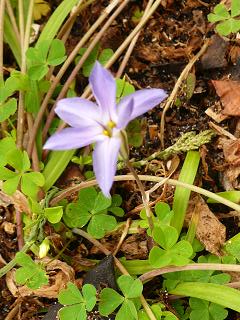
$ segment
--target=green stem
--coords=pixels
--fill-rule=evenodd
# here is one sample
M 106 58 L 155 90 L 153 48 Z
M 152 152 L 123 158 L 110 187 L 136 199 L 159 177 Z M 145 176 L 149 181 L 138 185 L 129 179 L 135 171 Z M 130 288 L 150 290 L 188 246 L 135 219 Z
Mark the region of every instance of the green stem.
M 0 279 L 3 276 L 13 268 L 16 264 L 16 260 L 15 258 L 13 259 L 7 264 L 2 268 L 0 270 Z M 27 242 L 19 252 L 24 252 L 24 253 L 28 251 L 34 242 L 35 241 L 29 241 L 31 242 Z
M 1 0 L 0 3 L 0 85 L 2 84 L 3 80 L 3 42 L 4 26 L 4 22 L 5 4 L 5 0 Z

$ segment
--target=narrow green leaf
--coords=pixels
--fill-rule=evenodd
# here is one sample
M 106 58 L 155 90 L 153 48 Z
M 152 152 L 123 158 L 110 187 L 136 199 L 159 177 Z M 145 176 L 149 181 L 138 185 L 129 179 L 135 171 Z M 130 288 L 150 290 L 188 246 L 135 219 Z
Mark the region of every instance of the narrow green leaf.
M 64 21 L 67 16 L 71 11 L 78 1 L 79 0 L 65 0 L 60 3 L 60 4 L 54 11 L 50 18 L 49 17 L 48 21 L 40 35 L 40 36 L 37 42 L 37 46 L 40 47 L 43 41 L 48 40 L 48 41 L 52 41 L 57 34 Z
M 208 283 L 203 283 L 188 282 L 184 283 L 177 284 L 177 287 L 169 292 L 170 294 L 188 296 L 210 301 L 214 303 L 218 304 L 236 311 L 240 313 L 240 291 L 223 285 Z
M 45 183 L 43 187 L 43 188 L 45 192 L 49 190 L 54 184 L 60 176 L 67 166 L 68 164 L 71 160 L 76 150 L 69 150 L 67 151 L 55 151 L 51 152 L 49 159 L 42 173 L 44 173 L 43 174 L 45 178 Z
M 180 234 L 183 224 L 191 192 L 191 191 L 182 187 L 177 186 L 174 195 L 173 207 L 174 216 L 171 225 L 176 228 L 179 234 Z M 193 184 L 197 172 L 200 159 L 199 151 L 188 151 L 188 152 L 179 176 L 179 181 L 184 182 L 189 184 Z
M 4 17 L 4 41 L 8 44 L 12 51 L 18 65 L 20 66 L 21 64 L 21 55 L 20 44 L 17 39 L 17 37 L 12 27 L 9 17 L 5 14 Z

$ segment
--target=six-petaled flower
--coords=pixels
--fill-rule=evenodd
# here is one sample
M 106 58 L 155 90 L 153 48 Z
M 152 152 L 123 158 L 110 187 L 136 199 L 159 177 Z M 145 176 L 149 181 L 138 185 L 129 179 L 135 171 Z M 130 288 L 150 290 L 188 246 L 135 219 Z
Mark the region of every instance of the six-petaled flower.
M 97 61 L 89 78 L 90 84 L 96 103 L 80 98 L 67 98 L 59 101 L 55 110 L 56 114 L 70 126 L 52 135 L 45 144 L 44 149 L 59 150 L 64 150 L 80 148 L 90 144 L 95 143 L 93 154 L 93 168 L 99 185 L 105 196 L 109 197 L 111 188 L 116 170 L 118 156 L 122 140 L 122 133 L 124 129 L 130 121 L 148 111 L 157 105 L 165 99 L 167 95 L 162 89 L 146 89 L 140 90 L 123 98 L 117 106 L 116 99 L 116 83 L 110 72 L 104 69 Z

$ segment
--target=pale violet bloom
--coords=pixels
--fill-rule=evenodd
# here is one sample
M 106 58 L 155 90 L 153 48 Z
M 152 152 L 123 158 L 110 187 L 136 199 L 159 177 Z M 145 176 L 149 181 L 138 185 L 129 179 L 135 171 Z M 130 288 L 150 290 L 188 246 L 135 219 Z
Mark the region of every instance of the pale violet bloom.
M 90 84 L 96 103 L 80 98 L 68 98 L 60 100 L 57 104 L 55 111 L 58 116 L 67 123 L 70 127 L 52 135 L 45 144 L 44 149 L 61 150 L 76 149 L 95 143 L 93 154 L 93 168 L 99 185 L 105 196 L 109 197 L 111 188 L 116 171 L 117 161 L 122 139 L 121 133 L 130 121 L 148 111 L 157 105 L 165 99 L 167 95 L 162 89 L 146 89 L 140 90 L 123 98 L 117 106 L 116 101 L 116 83 L 111 73 L 102 67 L 100 63 L 96 62 L 89 78 Z

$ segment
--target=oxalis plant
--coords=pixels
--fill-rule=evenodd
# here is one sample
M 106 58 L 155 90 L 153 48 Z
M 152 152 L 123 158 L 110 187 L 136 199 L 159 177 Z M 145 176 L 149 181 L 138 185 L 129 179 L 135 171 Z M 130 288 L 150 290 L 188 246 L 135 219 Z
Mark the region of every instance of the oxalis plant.
M 65 40 L 73 18 L 94 1 L 63 0 L 47 22 L 34 44 L 30 45 L 30 38 L 33 14 L 36 8 L 37 1 L 0 1 L 0 117 L 2 137 L 0 141 L 0 169 L 1 191 L 15 207 L 18 227 L 19 250 L 13 259 L 0 270 L 1 277 L 15 267 L 15 281 L 20 286 L 24 285 L 33 291 L 49 283 L 46 256 L 58 259 L 67 257 L 60 252 L 55 257 L 54 244 L 44 228 L 46 224 L 61 235 L 66 243 L 76 240 L 78 234 L 99 247 L 105 255 L 111 254 L 98 240 L 125 227 L 125 213 L 122 207 L 123 198 L 112 190 L 113 181 L 136 180 L 143 202 L 143 208 L 140 214 L 125 231 L 129 234 L 139 233 L 139 228 L 145 231 L 149 244 L 149 255 L 146 260 L 128 260 L 115 257 L 117 290 L 106 287 L 99 291 L 89 283 L 80 288 L 70 281 L 58 295 L 58 301 L 63 305 L 58 314 L 61 320 L 86 320 L 93 312 L 120 320 L 130 319 L 151 320 L 199 319 L 220 320 L 228 317 L 228 308 L 240 313 L 240 292 L 232 287 L 229 271 L 240 271 L 239 260 L 240 235 L 236 235 L 224 244 L 221 258 L 206 253 L 203 246 L 196 238 L 196 226 L 192 220 L 186 234 L 182 229 L 191 191 L 201 194 L 211 203 L 221 203 L 239 212 L 240 195 L 238 190 L 215 194 L 194 185 L 200 159 L 198 148 L 209 141 L 214 134 L 209 130 L 197 134 L 190 132 L 180 138 L 175 145 L 141 160 L 130 159 L 129 144 L 138 147 L 142 144 L 141 121 L 137 118 L 166 100 L 168 94 L 160 89 L 145 89 L 137 91 L 124 77 L 115 78 L 103 65 L 110 67 L 161 3 L 160 0 L 150 1 L 145 12 L 135 13 L 131 20 L 139 23 L 120 48 L 115 53 L 110 49 L 102 49 L 99 42 L 100 37 L 129 1 L 111 1 L 101 17 L 94 24 L 69 55 L 65 54 Z M 178 180 L 160 178 L 153 175 L 138 175 L 135 170 L 155 159 L 166 159 L 174 154 L 184 152 L 186 156 Z M 215 7 L 213 14 L 209 15 L 209 21 L 218 23 L 216 29 L 224 35 L 239 31 L 239 5 L 237 1 L 232 1 L 230 10 L 221 4 Z M 81 183 L 62 191 L 55 187 L 55 183 L 71 160 L 80 166 L 85 175 L 85 180 Z M 165 183 L 176 186 L 172 207 L 160 201 L 150 208 L 149 199 L 151 192 Z M 88 79 L 95 103 L 85 98 L 91 93 L 86 89 L 82 97 L 77 97 L 74 79 L 79 71 Z M 3 38 L 13 53 L 15 69 L 7 69 L 3 75 Z M 157 276 L 161 276 L 157 289 L 149 295 L 143 289 L 145 284 Z M 74 68 L 66 82 L 60 81 L 70 65 Z M 148 181 L 156 185 L 146 191 L 142 181 Z M 118 176 L 117 169 L 129 169 L 129 174 Z M 185 296 L 168 303 L 168 295 Z M 79 192 L 74 202 L 67 197 L 74 192 Z M 95 38 L 93 35 L 100 25 L 102 29 Z M 22 198 L 22 206 L 18 207 L 18 197 Z M 65 23 L 67 17 L 76 4 L 75 9 Z M 162 299 L 160 291 L 164 292 L 166 300 Z M 47 107 L 53 104 L 53 108 L 48 112 Z M 45 9 L 48 3 L 41 1 Z

